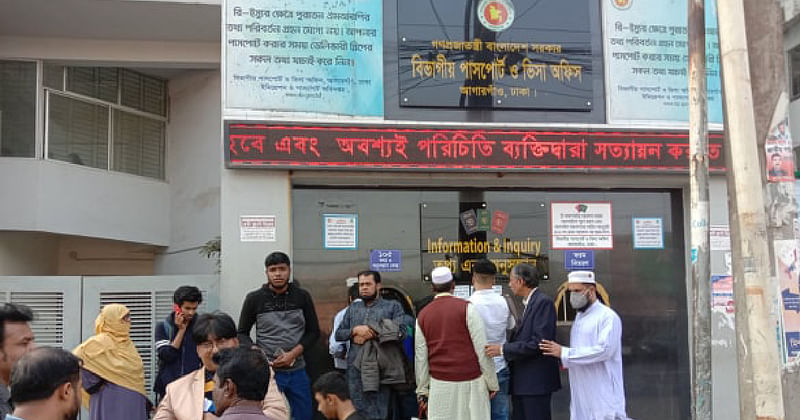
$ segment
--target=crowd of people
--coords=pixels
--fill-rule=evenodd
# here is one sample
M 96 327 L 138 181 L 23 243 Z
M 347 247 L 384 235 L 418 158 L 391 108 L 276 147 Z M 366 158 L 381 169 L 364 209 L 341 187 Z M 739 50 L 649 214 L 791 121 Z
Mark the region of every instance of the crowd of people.
M 0 420 L 73 420 L 84 406 L 92 420 L 213 420 L 311 420 L 314 402 L 324 418 L 339 420 L 427 418 L 433 420 L 547 420 L 551 418 L 551 396 L 561 388 L 560 366 L 568 370 L 571 396 L 570 415 L 571 420 L 627 420 L 622 375 L 620 316 L 598 299 L 594 272 L 578 271 L 568 273 L 569 303 L 577 311 L 568 347 L 556 342 L 556 313 L 553 299 L 539 289 L 540 273 L 532 265 L 520 264 L 511 269 L 508 288 L 523 301 L 524 309 L 518 314 L 510 301 L 493 289 L 498 269 L 486 258 L 473 263 L 472 283 L 475 291 L 467 301 L 453 295 L 455 281 L 448 267 L 436 267 L 431 273 L 432 294 L 424 307 L 411 314 L 396 300 L 381 298 L 381 273 L 364 270 L 348 281 L 350 302 L 336 317 L 329 342 L 336 369 L 322 375 L 311 385 L 303 353 L 319 340 L 320 330 L 311 294 L 291 281 L 291 262 L 284 252 L 272 252 L 265 259 L 266 284 L 245 296 L 238 324 L 224 312 L 196 313 L 204 297 L 195 286 L 183 286 L 174 291 L 174 311 L 155 328 L 158 373 L 153 386 L 155 400 L 151 402 L 145 383 L 143 362 L 130 336 L 130 309 L 120 304 L 104 305 L 95 322 L 95 333 L 71 352 L 51 347 L 35 347 L 30 308 L 9 302 L 0 307 Z

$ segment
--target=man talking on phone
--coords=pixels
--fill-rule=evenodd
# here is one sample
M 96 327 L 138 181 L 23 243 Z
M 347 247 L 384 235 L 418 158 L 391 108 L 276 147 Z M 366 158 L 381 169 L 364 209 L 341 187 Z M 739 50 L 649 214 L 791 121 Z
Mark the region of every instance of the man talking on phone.
M 154 389 L 158 399 L 164 396 L 168 384 L 184 375 L 200 368 L 202 363 L 198 355 L 192 335 L 197 308 L 202 302 L 202 295 L 200 290 L 193 286 L 181 286 L 173 293 L 173 312 L 157 325 L 155 333 L 156 339 L 155 345 L 158 357 L 159 369 L 157 377 L 154 383 Z

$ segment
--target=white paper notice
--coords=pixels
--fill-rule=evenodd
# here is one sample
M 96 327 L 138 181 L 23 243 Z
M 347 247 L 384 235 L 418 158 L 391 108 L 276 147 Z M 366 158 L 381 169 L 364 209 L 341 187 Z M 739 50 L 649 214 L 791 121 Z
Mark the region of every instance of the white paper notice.
M 471 294 L 471 286 L 469 285 L 456 285 L 454 289 L 453 295 L 460 298 L 465 299 L 469 299 L 469 298 Z
M 357 214 L 323 214 L 324 236 L 324 249 L 348 249 L 352 250 L 357 249 L 358 218 Z
M 662 218 L 633 218 L 633 245 L 634 249 L 664 249 L 663 232 L 663 222 Z
M 551 202 L 551 237 L 552 249 L 613 249 L 612 212 L 611 203 L 607 202 Z
M 240 241 L 245 242 L 276 242 L 276 216 L 240 216 Z
M 710 242 L 710 251 L 731 251 L 730 236 L 730 231 L 728 225 L 711 225 L 709 230 Z

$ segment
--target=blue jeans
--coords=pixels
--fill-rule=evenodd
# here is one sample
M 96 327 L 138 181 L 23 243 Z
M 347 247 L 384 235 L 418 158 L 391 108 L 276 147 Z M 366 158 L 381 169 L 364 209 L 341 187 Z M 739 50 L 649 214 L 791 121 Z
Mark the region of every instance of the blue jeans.
M 493 399 L 491 399 L 491 420 L 509 420 L 509 392 L 510 372 L 508 366 L 497 373 L 499 385 L 499 390 Z
M 291 371 L 275 371 L 275 380 L 280 391 L 284 393 L 288 401 L 292 420 L 311 420 L 312 416 L 311 386 L 309 378 L 304 368 Z

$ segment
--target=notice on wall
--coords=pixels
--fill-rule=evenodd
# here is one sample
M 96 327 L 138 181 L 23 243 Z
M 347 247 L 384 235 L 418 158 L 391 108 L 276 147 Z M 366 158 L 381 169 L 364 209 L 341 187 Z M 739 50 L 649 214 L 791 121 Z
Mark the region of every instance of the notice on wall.
M 784 358 L 785 362 L 790 363 L 797 361 L 800 354 L 800 285 L 798 281 L 800 274 L 800 250 L 796 240 L 774 240 L 775 272 L 777 273 L 780 293 L 783 333 L 785 353 Z
M 324 249 L 353 250 L 357 249 L 358 227 L 358 214 L 323 214 L 324 238 Z
M 224 5 L 223 39 L 225 78 L 225 109 L 262 109 L 374 116 L 383 116 L 383 69 L 382 2 L 369 0 L 320 1 L 314 0 L 225 0 Z
M 453 295 L 460 298 L 464 299 L 468 299 L 471 295 L 472 291 L 472 287 L 469 285 L 455 285 Z
M 552 249 L 613 249 L 612 213 L 612 207 L 610 202 L 551 202 L 551 237 Z
M 276 242 L 276 216 L 266 215 L 260 216 L 240 216 L 239 224 L 240 226 L 240 242 Z
M 633 249 L 664 249 L 663 219 L 659 217 L 653 218 L 632 218 L 633 238 Z
M 402 252 L 399 250 L 371 250 L 370 255 L 370 270 L 381 272 L 402 272 Z
M 607 84 L 606 82 L 609 122 L 642 121 L 688 121 L 688 105 L 689 99 L 687 62 L 688 58 L 687 2 L 683 0 L 640 1 L 636 0 L 602 0 L 604 46 Z M 706 64 L 708 107 L 708 122 L 722 123 L 722 100 L 719 67 L 719 43 L 717 35 L 717 22 L 715 1 L 705 3 L 706 41 Z
M 710 225 L 709 231 L 710 241 L 710 251 L 730 251 L 731 249 L 729 225 Z

